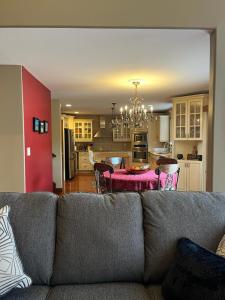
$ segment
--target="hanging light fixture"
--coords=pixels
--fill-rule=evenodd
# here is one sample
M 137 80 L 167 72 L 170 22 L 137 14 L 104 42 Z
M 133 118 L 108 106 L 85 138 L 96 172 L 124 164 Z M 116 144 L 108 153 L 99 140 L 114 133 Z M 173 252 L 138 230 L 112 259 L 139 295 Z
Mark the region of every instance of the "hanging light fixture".
M 134 95 L 130 100 L 131 103 L 130 106 L 126 105 L 125 106 L 120 108 L 121 123 L 122 123 L 124 127 L 134 128 L 138 128 L 147 127 L 149 119 L 153 119 L 153 106 L 150 106 L 150 112 L 148 112 L 148 111 L 144 104 L 144 99 L 138 96 L 138 86 L 140 85 L 140 81 L 133 81 L 132 84 L 134 85 L 135 91 Z
M 117 118 L 116 113 L 116 104 L 114 101 L 112 104 L 112 109 L 111 107 L 112 112 L 112 116 L 111 120 L 109 124 L 112 129 L 118 129 L 118 128 L 120 124 L 120 120 Z

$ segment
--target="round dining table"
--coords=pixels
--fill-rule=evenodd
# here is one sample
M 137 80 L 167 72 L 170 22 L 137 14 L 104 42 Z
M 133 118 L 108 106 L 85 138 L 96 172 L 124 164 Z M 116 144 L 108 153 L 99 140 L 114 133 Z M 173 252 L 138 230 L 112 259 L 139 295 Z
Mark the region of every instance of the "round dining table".
M 116 169 L 112 175 L 111 173 L 112 186 L 112 190 L 115 191 L 135 191 L 135 192 L 147 190 L 154 190 L 158 189 L 158 175 L 155 174 L 155 170 L 150 170 L 144 173 L 140 174 L 129 174 L 127 170 L 125 169 Z M 161 173 L 160 176 L 160 185 L 163 189 L 165 187 L 167 175 L 166 173 Z M 108 171 L 103 173 L 106 180 L 107 185 L 109 186 L 110 177 L 110 173 Z M 173 178 L 173 183 L 175 187 L 177 179 L 176 175 Z

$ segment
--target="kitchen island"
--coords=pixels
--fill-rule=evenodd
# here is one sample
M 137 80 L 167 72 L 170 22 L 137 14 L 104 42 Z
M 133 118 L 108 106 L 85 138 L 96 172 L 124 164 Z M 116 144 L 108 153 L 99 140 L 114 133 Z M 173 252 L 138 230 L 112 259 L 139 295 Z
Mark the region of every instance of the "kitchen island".
M 130 151 L 94 151 L 94 160 L 96 160 L 98 162 L 104 161 L 109 157 L 121 157 L 125 159 L 125 164 L 126 166 L 131 164 L 132 158 L 132 152 Z M 90 162 L 89 159 L 89 155 L 88 151 L 77 151 L 78 155 L 78 171 L 80 172 L 84 172 L 91 171 L 93 170 L 93 166 Z

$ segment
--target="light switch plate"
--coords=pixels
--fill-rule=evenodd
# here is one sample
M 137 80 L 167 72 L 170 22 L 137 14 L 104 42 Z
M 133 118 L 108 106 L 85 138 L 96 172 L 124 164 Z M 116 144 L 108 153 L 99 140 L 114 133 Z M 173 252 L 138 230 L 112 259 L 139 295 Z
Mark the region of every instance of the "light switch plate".
M 27 155 L 28 157 L 31 156 L 31 148 L 29 147 L 27 147 Z

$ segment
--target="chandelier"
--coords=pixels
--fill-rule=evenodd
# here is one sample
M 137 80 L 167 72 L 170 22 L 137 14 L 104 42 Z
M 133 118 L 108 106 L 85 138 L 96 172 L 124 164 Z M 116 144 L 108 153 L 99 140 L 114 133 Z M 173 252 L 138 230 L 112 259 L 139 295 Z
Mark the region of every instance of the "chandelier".
M 112 109 L 111 107 L 112 113 L 111 120 L 109 124 L 112 129 L 117 129 L 118 131 L 118 129 L 121 124 L 121 120 L 117 118 L 116 113 L 116 104 L 114 101 L 112 104 Z
M 133 81 L 132 84 L 134 85 L 135 91 L 134 96 L 130 98 L 130 106 L 126 105 L 125 106 L 120 108 L 120 121 L 117 122 L 123 125 L 123 127 L 133 128 L 137 128 L 148 127 L 148 121 L 153 119 L 153 107 L 152 105 L 148 106 L 150 107 L 150 111 L 149 112 L 143 103 L 144 99 L 138 96 L 138 86 L 140 85 L 140 81 Z

